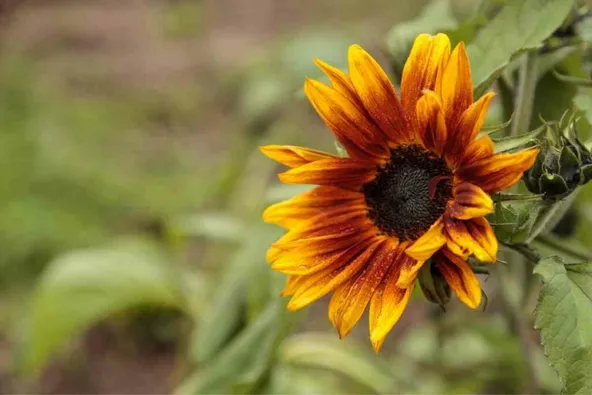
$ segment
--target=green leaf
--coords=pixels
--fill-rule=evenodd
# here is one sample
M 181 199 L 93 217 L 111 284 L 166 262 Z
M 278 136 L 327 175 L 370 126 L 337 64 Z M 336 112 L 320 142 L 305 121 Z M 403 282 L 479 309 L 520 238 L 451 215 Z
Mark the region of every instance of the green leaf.
M 184 395 L 189 394 L 216 393 L 248 392 L 259 383 L 260 379 L 268 369 L 275 352 L 275 346 L 284 332 L 289 321 L 285 317 L 287 313 L 284 303 L 279 300 L 270 302 L 262 314 L 245 329 L 212 360 L 194 375 L 188 378 L 175 393 Z
M 449 0 L 435 0 L 428 4 L 417 18 L 413 20 L 395 25 L 389 32 L 387 36 L 387 45 L 388 51 L 395 63 L 395 67 L 398 75 L 402 70 L 403 64 L 409 53 L 413 42 L 416 36 L 422 33 L 434 33 L 440 31 L 456 28 L 458 23 L 452 12 Z
M 282 231 L 279 227 L 264 224 L 258 218 L 255 223 L 247 228 L 245 237 L 242 245 L 233 255 L 230 261 L 226 265 L 211 300 L 210 306 L 203 315 L 201 324 L 197 329 L 192 341 L 192 355 L 198 363 L 204 363 L 213 358 L 239 327 L 246 314 L 245 305 L 247 293 L 247 285 L 254 268 L 258 265 L 265 265 L 265 251 L 273 241 L 278 238 Z
M 587 89 L 583 88 L 579 89 L 576 95 L 573 100 L 574 103 L 578 109 L 582 111 L 589 124 L 592 125 L 592 89 Z
M 490 216 L 491 221 L 498 239 L 503 242 L 509 244 L 515 244 L 523 242 L 529 235 L 535 223 L 542 205 L 541 202 L 525 202 L 527 201 L 508 204 L 499 203 L 495 205 L 495 213 Z
M 241 240 L 245 231 L 244 223 L 239 219 L 227 213 L 217 213 L 212 212 L 208 213 L 204 213 L 188 216 L 184 216 L 174 220 L 171 225 L 174 231 L 182 234 L 186 236 L 200 237 L 204 237 L 212 240 L 228 242 L 237 242 Z
M 337 375 L 332 371 L 328 371 L 312 368 L 304 368 L 290 365 L 286 366 L 281 364 L 276 364 L 270 374 L 269 383 L 261 393 L 264 394 L 284 394 L 299 395 L 322 394 L 360 393 L 353 391 L 349 382 L 345 383 L 343 379 Z M 345 389 L 349 390 L 346 393 Z
M 301 366 L 308 366 L 332 370 L 338 372 L 369 389 L 378 393 L 386 393 L 393 388 L 395 378 L 389 370 L 388 365 L 374 354 L 367 353 L 360 349 L 337 339 L 333 334 L 306 333 L 293 336 L 285 340 L 280 351 L 279 358 L 283 363 Z
M 32 298 L 32 304 L 26 322 L 26 332 L 21 357 L 21 366 L 28 371 L 36 371 L 43 366 L 52 353 L 95 323 L 118 311 L 141 305 L 155 305 L 185 310 L 186 304 L 183 288 L 179 278 L 163 253 L 156 245 L 144 240 L 134 240 L 119 243 L 109 247 L 76 251 L 59 257 L 49 264 L 48 268 L 42 276 Z
M 585 17 L 581 22 L 577 23 L 576 28 L 576 30 L 579 36 L 584 40 L 588 42 L 592 42 L 592 19 L 588 14 L 588 17 Z
M 535 313 L 535 328 L 541 330 L 541 339 L 549 362 L 557 371 L 563 386 L 563 392 L 573 394 L 587 394 L 592 393 L 592 340 L 592 263 L 570 264 L 564 264 L 557 256 L 542 261 L 536 266 L 534 273 L 539 274 L 543 279 L 544 285 L 540 293 Z
M 488 89 L 491 84 L 508 64 L 511 59 L 523 52 L 538 47 L 542 41 L 552 34 L 555 29 L 560 26 L 573 5 L 573 1 L 567 0 L 514 0 L 507 3 L 495 17 L 477 33 L 475 40 L 466 48 L 471 60 L 473 81 L 477 97 Z
M 508 152 L 523 147 L 529 144 L 534 145 L 535 138 L 539 135 L 545 130 L 545 125 L 536 129 L 520 135 L 516 136 L 512 136 L 497 138 L 492 138 L 495 144 L 495 153 Z

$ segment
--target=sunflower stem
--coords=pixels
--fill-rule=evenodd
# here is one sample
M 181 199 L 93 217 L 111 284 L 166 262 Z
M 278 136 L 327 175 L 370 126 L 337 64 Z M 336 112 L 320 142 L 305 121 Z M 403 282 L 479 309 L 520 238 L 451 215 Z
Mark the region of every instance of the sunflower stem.
M 592 253 L 585 248 L 577 245 L 571 245 L 551 235 L 541 235 L 536 238 L 535 243 L 548 247 L 560 253 L 562 253 L 573 259 L 579 259 L 583 261 L 588 261 L 592 260 Z
M 528 237 L 526 238 L 525 243 L 528 244 L 534 240 L 540 235 L 552 229 L 563 216 L 571 206 L 575 200 L 577 192 L 574 192 L 564 200 L 553 203 L 547 207 L 543 207 L 542 212 L 537 219 Z
M 538 195 L 530 194 L 530 195 L 511 193 L 498 193 L 493 196 L 494 202 L 503 202 L 526 201 L 539 201 L 543 199 L 543 195 Z
M 537 80 L 537 70 L 538 64 L 536 51 L 532 51 L 527 53 L 519 70 L 519 83 L 516 94 L 515 103 L 515 123 L 514 121 L 510 132 L 513 137 L 529 130 L 533 107 Z
M 508 248 L 518 253 L 531 262 L 536 264 L 543 259 L 542 255 L 535 249 L 529 245 L 525 243 L 519 244 L 503 244 Z

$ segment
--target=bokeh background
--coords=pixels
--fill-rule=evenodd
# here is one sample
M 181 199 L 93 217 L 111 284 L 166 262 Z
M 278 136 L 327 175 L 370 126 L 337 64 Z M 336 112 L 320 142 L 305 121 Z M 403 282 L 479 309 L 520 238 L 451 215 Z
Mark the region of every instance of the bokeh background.
M 344 67 L 349 44 L 362 43 L 388 70 L 387 41 L 391 30 L 421 13 L 425 0 L 28 0 L 2 0 L 0 8 L 0 393 L 170 393 L 253 392 L 257 393 L 464 392 L 509 393 L 528 390 L 535 368 L 538 387 L 551 394 L 560 388 L 554 374 L 546 364 L 535 331 L 519 334 L 529 347 L 528 353 L 504 315 L 504 298 L 496 298 L 496 280 L 485 282 L 490 299 L 486 313 L 469 311 L 453 301 L 446 315 L 417 294 L 378 358 L 371 350 L 364 321 L 345 340 L 338 340 L 326 317 L 326 300 L 301 313 L 287 314 L 279 295 L 284 279 L 266 266 L 263 252 L 282 231 L 260 222 L 263 207 L 305 189 L 280 186 L 275 179 L 278 167 L 259 153 L 256 146 L 269 143 L 308 145 L 334 151 L 332 137 L 305 100 L 300 88 L 305 76 L 320 77 L 311 59 L 315 56 Z M 455 1 L 451 12 L 441 17 L 470 15 L 478 1 Z M 489 123 L 503 122 L 502 110 L 496 104 Z

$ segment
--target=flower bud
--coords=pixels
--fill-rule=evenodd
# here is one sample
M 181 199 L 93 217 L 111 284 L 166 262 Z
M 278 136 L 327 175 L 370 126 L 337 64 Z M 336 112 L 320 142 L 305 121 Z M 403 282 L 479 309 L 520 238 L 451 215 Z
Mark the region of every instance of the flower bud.
M 451 295 L 451 290 L 449 285 L 434 265 L 430 261 L 422 266 L 418 274 L 419 283 L 423 293 L 427 300 L 431 302 L 439 305 L 442 310 L 445 310 L 445 305 L 450 301 Z
M 540 143 L 541 150 L 534 165 L 524 173 L 524 182 L 531 193 L 542 194 L 547 200 L 564 198 L 580 186 L 588 182 L 592 177 L 592 155 L 577 137 L 575 130 L 575 123 L 571 122 L 563 131 L 560 124 L 547 124 L 546 135 Z

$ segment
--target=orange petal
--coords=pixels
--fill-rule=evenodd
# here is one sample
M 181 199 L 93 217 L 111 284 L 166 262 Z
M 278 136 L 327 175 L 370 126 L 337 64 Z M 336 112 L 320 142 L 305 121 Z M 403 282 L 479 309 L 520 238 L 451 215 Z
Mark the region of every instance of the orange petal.
M 339 92 L 349 99 L 360 108 L 363 108 L 363 105 L 358 97 L 354 87 L 349 76 L 345 73 L 339 69 L 328 64 L 319 59 L 313 59 L 315 63 L 327 76 L 331 82 L 332 86 L 335 90 Z
M 348 54 L 349 74 L 354 87 L 361 101 L 369 114 L 378 125 L 385 136 L 393 143 L 398 143 L 410 141 L 410 133 L 409 124 L 395 91 L 389 79 L 377 62 L 364 50 L 358 45 L 352 45 L 349 49 Z
M 494 154 L 495 147 L 493 142 L 489 136 L 486 135 L 469 144 L 465 151 L 460 153 L 458 156 L 461 160 L 460 159 L 461 168 L 468 166 L 474 163 L 490 157 Z M 458 158 L 454 157 L 451 162 L 453 167 L 456 168 L 454 164 L 458 163 Z
M 443 106 L 449 128 L 454 128 L 465 110 L 473 103 L 473 89 L 471 75 L 470 63 L 465 48 L 464 43 L 460 42 L 453 51 L 442 75 L 439 88 L 441 90 L 437 92 L 442 99 Z
M 482 294 L 481 287 L 478 279 L 471 268 L 464 259 L 447 250 L 443 250 L 443 253 L 439 254 L 435 259 L 437 268 L 459 299 L 469 307 L 475 309 L 480 305 Z
M 482 259 L 476 254 L 475 254 L 478 259 L 485 262 L 495 262 L 498 250 L 498 242 L 493 229 L 485 217 L 478 217 L 467 221 L 465 221 L 467 228 L 472 237 L 483 250 L 486 254 L 482 258 L 488 257 L 490 259 Z
M 340 92 L 318 81 L 307 79 L 304 86 L 304 91 L 312 105 L 352 158 L 365 159 L 371 159 L 377 161 L 381 161 L 388 157 L 388 147 L 381 133 L 363 111 L 354 103 Z
M 396 286 L 396 279 L 398 275 L 396 268 L 397 264 L 394 264 L 388 274 L 374 294 L 371 300 L 369 315 L 369 328 L 371 341 L 376 352 L 379 352 L 387 335 L 392 329 L 401 316 L 407 305 L 414 287 L 414 283 L 406 289 L 402 289 Z
M 280 255 L 295 251 L 301 254 L 308 253 L 312 254 L 321 253 L 318 249 L 327 252 L 342 248 L 342 244 L 351 245 L 350 237 L 356 238 L 358 236 L 362 237 L 367 232 L 375 232 L 374 227 L 367 216 L 366 208 L 347 205 L 329 209 L 322 213 L 303 221 L 282 236 L 279 240 L 272 244 L 267 253 L 266 257 L 269 263 L 274 263 Z
M 277 259 L 278 254 L 294 250 L 307 251 L 314 253 L 313 248 L 318 247 L 326 252 L 330 251 L 331 246 L 333 250 L 341 248 L 340 243 L 348 243 L 344 238 L 353 237 L 357 235 L 363 236 L 365 231 L 371 231 L 375 228 L 368 219 L 364 209 L 350 209 L 346 207 L 330 209 L 327 213 L 321 214 L 303 222 L 282 236 L 279 240 L 272 244 L 267 256 L 269 262 L 272 263 Z
M 272 268 L 277 271 L 292 275 L 309 275 L 331 267 L 337 268 L 360 253 L 368 244 L 369 240 L 373 236 L 371 233 L 363 234 L 358 237 L 354 236 L 350 237 L 348 243 L 337 248 L 333 245 L 324 245 L 325 249 L 302 246 L 302 252 L 287 252 L 279 255 L 272 263 Z
M 464 220 L 478 217 L 482 217 L 494 211 L 494 204 L 490 196 L 477 186 L 469 183 L 461 183 L 456 185 L 453 190 L 454 200 L 449 210 L 450 215 L 454 218 Z
M 377 250 L 367 266 L 361 270 L 356 277 L 343 284 L 334 292 L 329 305 L 329 318 L 338 332 L 340 337 L 346 336 L 360 319 L 373 294 L 380 284 L 396 258 L 401 253 L 397 249 L 396 241 L 382 244 L 381 248 Z
M 426 34 L 420 34 L 415 40 L 413 46 L 405 64 L 402 75 L 401 92 L 401 100 L 403 108 L 407 114 L 415 114 L 416 103 L 422 95 L 424 89 L 434 90 L 438 71 L 442 72 L 445 65 L 449 60 L 451 46 L 449 38 L 444 34 L 438 34 L 434 36 Z
M 294 295 L 298 289 L 300 285 L 305 278 L 305 276 L 289 275 L 285 286 L 280 295 L 281 297 L 285 297 Z
M 495 95 L 492 91 L 483 96 L 476 102 L 472 104 L 462 115 L 457 127 L 449 132 L 449 138 L 446 151 L 448 159 L 455 165 L 459 163 L 462 158 L 462 154 L 475 139 L 480 131 L 486 116 L 489 106 L 490 101 Z
M 428 259 L 440 248 L 446 243 L 446 238 L 443 232 L 443 225 L 442 218 L 440 218 L 418 239 L 409 247 L 405 251 L 406 254 L 416 260 L 420 261 L 424 261 Z
M 280 163 L 293 168 L 301 166 L 322 159 L 326 159 L 339 158 L 335 155 L 317 150 L 301 147 L 285 145 L 286 146 L 276 145 L 265 146 L 259 147 L 264 154 L 270 158 Z
M 449 238 L 455 243 L 475 255 L 478 260 L 485 262 L 495 262 L 498 248 L 498 244 L 493 230 L 485 218 L 480 217 L 465 221 L 457 220 L 449 217 L 445 217 L 444 222 L 445 226 L 445 230 Z
M 360 193 L 333 187 L 320 186 L 296 196 L 286 201 L 269 206 L 264 212 L 262 216 L 265 222 L 279 225 L 287 229 L 293 228 L 299 223 L 316 215 L 321 214 L 324 210 L 349 204 L 363 203 L 364 196 Z
M 315 161 L 299 167 L 291 169 L 283 173 L 279 174 L 279 178 L 282 182 L 290 184 L 314 184 L 337 187 L 354 191 L 359 191 L 364 184 L 370 181 L 375 177 L 376 169 L 376 165 L 371 162 L 361 161 L 349 158 L 335 158 Z
M 458 170 L 457 175 L 464 180 L 479 186 L 487 193 L 494 193 L 510 187 L 519 181 L 522 177 L 523 172 L 533 165 L 539 152 L 538 147 L 513 154 L 509 153 L 501 153 L 476 161 L 469 165 Z
M 447 239 L 446 246 L 450 251 L 457 255 L 466 259 L 471 255 L 471 251 L 470 251 L 465 247 L 460 245 L 453 240 L 449 237 Z
M 382 237 L 377 237 L 374 242 L 367 247 L 361 254 L 351 261 L 343 263 L 342 267 L 336 268 L 330 267 L 326 269 L 308 276 L 303 282 L 288 304 L 288 310 L 294 311 L 306 306 L 334 289 L 341 284 L 355 276 L 358 271 L 368 264 L 368 260 L 373 256 L 375 251 L 386 239 Z
M 423 95 L 418 101 L 416 110 L 419 135 L 423 141 L 425 147 L 440 155 L 444 150 L 448 134 L 445 117 L 440 99 L 433 91 L 425 90 Z

